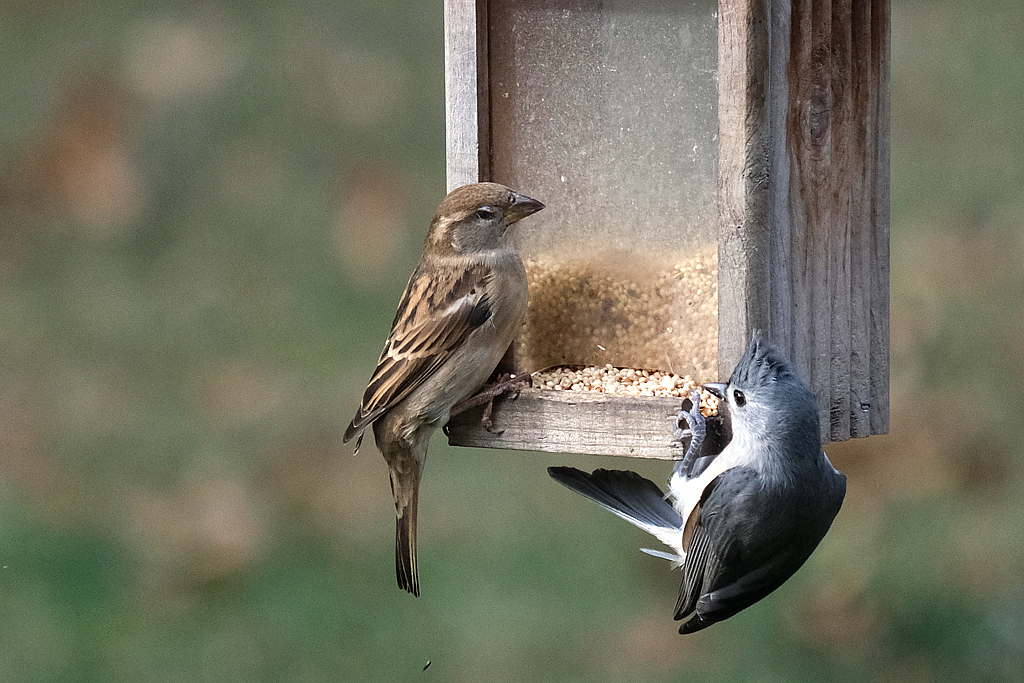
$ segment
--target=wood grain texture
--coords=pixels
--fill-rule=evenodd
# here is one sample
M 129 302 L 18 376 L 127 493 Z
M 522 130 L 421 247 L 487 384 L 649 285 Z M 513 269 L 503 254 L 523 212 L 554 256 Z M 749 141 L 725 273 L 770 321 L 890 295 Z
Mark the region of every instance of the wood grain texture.
M 788 255 L 792 253 L 792 234 L 789 211 L 790 199 L 790 166 L 786 149 L 787 138 L 788 84 L 785 66 L 790 58 L 791 6 L 789 2 L 774 0 L 769 3 L 769 21 L 770 43 L 767 70 L 769 83 L 767 100 L 770 141 L 768 166 L 770 187 L 770 198 L 768 220 L 771 234 L 768 255 L 761 257 L 769 261 L 768 274 L 769 288 L 768 297 L 769 321 L 766 328 L 769 336 L 792 358 L 794 354 L 792 346 L 795 312 L 793 292 L 790 286 L 792 263 Z
M 611 396 L 595 393 L 533 389 L 524 389 L 517 398 L 501 397 L 495 400 L 492 416 L 493 426 L 500 434 L 488 433 L 481 425 L 482 407 L 467 411 L 453 418 L 448 424 L 449 443 L 458 446 L 486 447 L 524 450 L 624 456 L 675 460 L 682 458 L 684 451 L 672 438 L 674 422 L 684 400 L 680 398 Z
M 870 38 L 864 41 L 870 45 L 870 74 L 869 87 L 872 93 L 868 108 L 874 115 L 867 132 L 871 140 L 869 173 L 871 186 L 870 197 L 871 222 L 870 241 L 870 341 L 868 345 L 870 352 L 870 429 L 872 434 L 887 433 L 889 429 L 890 329 L 890 118 L 890 0 L 873 0 L 870 4 Z
M 870 3 L 853 1 L 850 8 L 849 59 L 852 80 L 848 91 L 851 121 L 849 127 L 850 145 L 853 150 L 863 150 L 863 154 L 849 154 L 850 195 L 849 216 L 851 229 L 850 256 L 850 279 L 852 283 L 871 283 L 873 263 L 871 256 L 873 171 L 873 159 L 877 149 L 877 137 L 872 134 L 876 113 L 872 104 L 877 92 L 872 88 Z M 871 432 L 870 420 L 871 328 L 871 284 L 850 287 L 849 368 L 849 437 L 868 436 Z
M 448 191 L 464 185 L 489 179 L 489 123 L 488 118 L 486 0 L 444 0 L 445 89 L 446 107 L 446 155 Z
M 769 163 L 773 157 L 767 105 L 769 52 L 768 8 L 762 0 L 719 0 L 719 173 L 718 186 L 719 222 L 719 378 L 726 379 L 744 351 L 753 329 L 767 329 L 770 319 L 769 306 L 771 235 L 769 220 Z
M 830 172 L 832 157 L 832 131 L 831 42 L 832 20 L 829 3 L 818 0 L 794 0 L 792 4 L 791 27 L 791 54 L 787 72 L 789 87 L 789 104 L 787 116 L 787 148 L 791 165 L 790 186 L 790 221 L 793 267 L 790 274 L 790 284 L 794 298 L 794 323 L 791 355 L 798 372 L 818 399 L 821 411 L 823 436 L 831 433 L 829 420 L 831 392 L 830 356 L 831 306 L 829 270 L 831 259 L 830 245 L 833 223 L 833 186 Z
M 839 313 L 831 316 L 829 343 L 829 440 L 849 439 L 851 432 L 852 341 L 851 336 L 854 303 L 853 288 L 863 293 L 864 287 L 853 287 L 851 268 L 854 234 L 858 229 L 871 228 L 857 222 L 852 201 L 857 167 L 863 163 L 863 143 L 856 134 L 858 123 L 854 116 L 854 92 L 859 73 L 853 68 L 851 0 L 832 0 L 831 55 L 830 71 L 839 76 L 831 78 L 833 109 L 831 146 L 831 171 L 829 178 L 833 230 L 828 247 L 830 282 L 829 294 L 831 311 Z
M 789 251 L 774 256 L 791 262 L 788 282 L 793 298 L 790 338 L 781 342 L 818 399 L 825 438 L 834 441 L 886 431 L 888 422 L 888 109 L 883 110 L 888 86 L 888 3 L 859 0 L 791 0 L 790 57 L 786 66 L 788 89 L 786 148 L 789 165 Z

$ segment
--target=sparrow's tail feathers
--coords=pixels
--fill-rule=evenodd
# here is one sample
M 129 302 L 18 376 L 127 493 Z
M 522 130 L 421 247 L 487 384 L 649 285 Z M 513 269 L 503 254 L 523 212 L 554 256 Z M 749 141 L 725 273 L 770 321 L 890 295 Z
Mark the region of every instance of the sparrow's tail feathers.
M 408 591 L 416 596 L 420 596 L 420 576 L 416 566 L 416 520 L 420 499 L 420 474 L 422 470 L 420 463 L 414 460 L 390 462 L 391 492 L 394 496 L 394 509 L 397 516 L 394 529 L 394 566 L 399 588 Z
M 418 485 L 412 489 L 410 498 L 398 511 L 396 523 L 396 571 L 398 586 L 418 597 L 419 589 L 416 547 L 418 496 Z
M 592 500 L 611 512 L 653 535 L 674 549 L 679 545 L 684 521 L 681 516 L 666 499 L 657 485 L 632 471 L 611 470 L 599 469 L 590 474 L 571 467 L 548 467 L 549 475 L 563 485 Z

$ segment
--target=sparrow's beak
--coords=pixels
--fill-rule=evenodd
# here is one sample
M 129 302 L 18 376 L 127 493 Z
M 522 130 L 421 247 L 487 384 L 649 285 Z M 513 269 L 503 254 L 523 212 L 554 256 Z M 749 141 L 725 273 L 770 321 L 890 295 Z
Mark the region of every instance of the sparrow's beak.
M 536 200 L 517 193 L 513 193 L 513 202 L 506 213 L 506 217 L 508 224 L 512 224 L 527 216 L 531 215 L 546 207 L 544 204 Z
M 720 399 L 725 399 L 727 385 L 722 383 L 708 383 L 703 385 L 703 388 L 709 391 L 713 395 Z

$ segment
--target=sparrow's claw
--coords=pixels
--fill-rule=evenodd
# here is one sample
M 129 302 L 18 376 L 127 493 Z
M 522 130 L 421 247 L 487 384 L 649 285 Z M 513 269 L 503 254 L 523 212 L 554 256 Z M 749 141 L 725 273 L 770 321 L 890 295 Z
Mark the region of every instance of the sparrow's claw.
M 503 374 L 496 381 L 483 387 L 480 391 L 456 404 L 449 413 L 451 417 L 481 405 L 486 405 L 481 421 L 483 428 L 492 434 L 499 435 L 505 430 L 494 431 L 492 419 L 493 401 L 497 396 L 507 393 L 514 399 L 518 397 L 523 386 L 532 386 L 532 377 L 527 373 L 517 375 Z
M 495 430 L 493 426 L 492 416 L 493 406 L 493 397 L 486 405 L 484 412 L 481 419 L 481 425 L 486 431 L 497 436 L 502 434 L 505 430 Z
M 502 376 L 506 379 L 500 380 L 508 383 L 509 388 L 507 389 L 510 399 L 514 399 L 518 398 L 523 387 L 532 387 L 532 375 L 526 373 L 516 376 L 508 375 Z
M 691 410 L 681 410 L 677 416 L 673 436 L 680 445 L 685 438 L 689 437 L 689 444 L 681 464 L 685 469 L 695 460 L 706 437 L 706 421 L 700 410 L 700 393 L 695 390 L 690 393 Z M 684 421 L 688 428 L 681 428 Z

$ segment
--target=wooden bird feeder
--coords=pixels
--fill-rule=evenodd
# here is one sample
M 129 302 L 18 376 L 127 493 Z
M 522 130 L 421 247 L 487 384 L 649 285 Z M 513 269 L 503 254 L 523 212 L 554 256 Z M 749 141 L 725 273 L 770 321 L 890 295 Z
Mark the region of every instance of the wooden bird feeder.
M 519 369 L 532 372 L 551 365 L 628 367 L 690 375 L 698 382 L 726 381 L 755 329 L 760 329 L 791 358 L 820 403 L 823 439 L 833 441 L 888 432 L 889 362 L 889 0 L 625 0 L 445 0 L 445 26 L 448 188 L 490 179 L 542 200 L 548 208 L 513 228 L 530 277 L 531 312 L 514 350 Z M 614 396 L 534 387 L 494 405 L 494 434 L 482 429 L 479 410 L 465 412 L 449 422 L 449 440 L 455 445 L 666 458 L 681 457 L 671 443 L 672 420 L 681 406 L 680 398 Z

